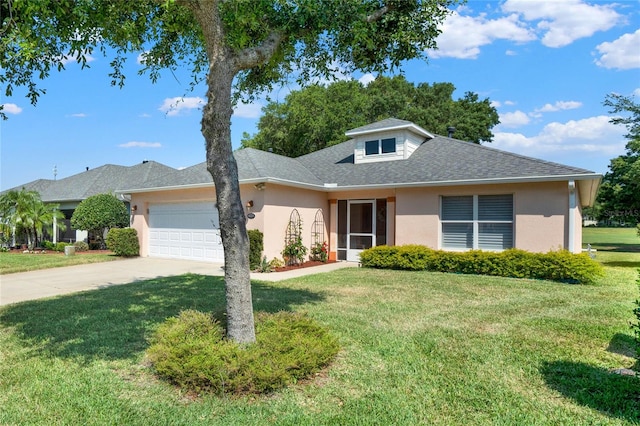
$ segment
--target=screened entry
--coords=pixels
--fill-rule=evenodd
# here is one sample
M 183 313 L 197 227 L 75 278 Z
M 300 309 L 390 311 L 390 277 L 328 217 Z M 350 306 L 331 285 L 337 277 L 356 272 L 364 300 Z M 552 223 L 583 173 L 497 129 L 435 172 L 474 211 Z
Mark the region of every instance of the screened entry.
M 338 239 L 337 256 L 338 260 L 359 261 L 359 255 L 365 249 L 380 245 L 387 244 L 387 199 L 370 199 L 368 200 L 338 200 Z

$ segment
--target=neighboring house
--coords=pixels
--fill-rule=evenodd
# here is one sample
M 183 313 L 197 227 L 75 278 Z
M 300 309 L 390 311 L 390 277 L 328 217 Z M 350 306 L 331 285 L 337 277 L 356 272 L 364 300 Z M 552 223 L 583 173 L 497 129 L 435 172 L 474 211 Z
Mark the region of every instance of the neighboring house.
M 65 216 L 66 231 L 60 231 L 52 237 L 55 241 L 73 242 L 86 239 L 87 235 L 86 231 L 77 231 L 71 228 L 70 219 L 79 203 L 90 196 L 103 193 L 113 193 L 117 189 L 133 185 L 144 185 L 147 180 L 175 170 L 175 169 L 156 162 L 146 160 L 134 166 L 104 165 L 94 169 L 86 168 L 84 172 L 65 178 L 56 180 L 39 179 L 5 191 L 26 189 L 37 191 L 40 195 L 43 202 L 59 204 L 59 208 Z M 124 199 L 127 205 L 129 200 Z
M 591 171 L 535 159 L 433 134 L 408 121 L 388 119 L 348 131 L 349 141 L 294 159 L 250 148 L 236 151 L 242 202 L 246 206 L 247 227 L 264 232 L 264 254 L 269 259 L 281 256 L 290 219 L 298 213 L 301 219 L 304 244 L 308 247 L 319 240 L 328 242 L 330 259 L 357 261 L 361 250 L 378 245 L 422 244 L 435 249 L 454 250 L 501 250 L 513 247 L 536 252 L 564 249 L 581 252 L 582 208 L 593 204 L 602 176 Z M 133 227 L 138 230 L 142 256 L 192 259 L 222 262 L 223 256 L 213 182 L 205 163 L 181 170 L 171 169 L 155 178 L 124 180 L 115 191 L 130 202 Z

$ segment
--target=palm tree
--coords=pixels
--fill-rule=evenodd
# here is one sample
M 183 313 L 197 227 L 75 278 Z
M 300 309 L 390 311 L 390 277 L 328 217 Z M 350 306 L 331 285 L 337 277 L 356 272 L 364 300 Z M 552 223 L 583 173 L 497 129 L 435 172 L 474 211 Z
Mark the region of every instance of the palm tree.
M 15 232 L 19 235 L 24 235 L 30 248 L 37 246 L 38 239 L 42 237 L 44 227 L 52 225 L 54 221 L 63 220 L 64 216 L 58 209 L 59 206 L 55 204 L 44 204 L 41 199 L 40 195 L 37 191 L 22 189 L 20 191 L 14 190 L 9 191 L 0 197 L 0 221 L 5 230 Z

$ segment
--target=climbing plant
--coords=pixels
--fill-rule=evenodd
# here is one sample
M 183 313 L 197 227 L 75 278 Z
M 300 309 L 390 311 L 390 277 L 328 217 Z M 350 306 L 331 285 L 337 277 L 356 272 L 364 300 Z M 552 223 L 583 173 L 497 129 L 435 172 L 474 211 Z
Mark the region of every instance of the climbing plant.
M 302 221 L 298 211 L 294 208 L 290 215 L 290 218 L 287 227 L 285 237 L 285 246 L 282 252 L 283 257 L 287 265 L 295 265 L 303 263 L 305 257 L 307 253 L 307 248 L 302 241 Z

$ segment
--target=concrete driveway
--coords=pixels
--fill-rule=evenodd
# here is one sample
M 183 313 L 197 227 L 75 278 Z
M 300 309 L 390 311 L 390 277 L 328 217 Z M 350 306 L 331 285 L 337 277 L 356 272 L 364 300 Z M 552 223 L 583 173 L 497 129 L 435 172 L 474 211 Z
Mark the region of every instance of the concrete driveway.
M 0 276 L 0 306 L 18 302 L 43 298 L 88 290 L 103 288 L 107 286 L 124 284 L 161 277 L 180 275 L 188 273 L 216 276 L 224 276 L 223 264 L 168 259 L 148 258 L 117 259 L 116 261 L 73 266 L 4 275 Z M 251 273 L 251 279 L 266 281 L 277 281 L 304 275 L 330 271 L 344 267 L 358 266 L 354 262 L 337 262 L 310 268 L 305 268 L 293 271 L 274 273 Z

